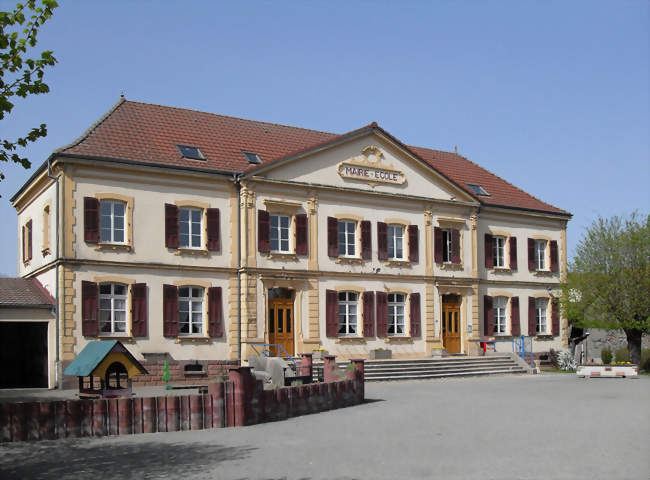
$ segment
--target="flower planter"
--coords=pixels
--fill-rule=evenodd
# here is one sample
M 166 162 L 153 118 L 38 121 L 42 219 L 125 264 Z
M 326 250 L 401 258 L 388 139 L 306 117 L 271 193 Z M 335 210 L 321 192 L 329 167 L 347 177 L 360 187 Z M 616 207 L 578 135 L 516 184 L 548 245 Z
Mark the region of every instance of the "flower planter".
M 374 349 L 376 350 L 370 350 L 369 355 L 370 353 L 370 359 L 372 360 L 376 360 L 391 359 L 392 357 L 392 352 L 393 351 L 384 349 L 382 350 Z
M 638 365 L 579 365 L 576 372 L 578 377 L 588 378 L 595 378 L 599 377 L 606 378 L 613 378 L 638 377 Z

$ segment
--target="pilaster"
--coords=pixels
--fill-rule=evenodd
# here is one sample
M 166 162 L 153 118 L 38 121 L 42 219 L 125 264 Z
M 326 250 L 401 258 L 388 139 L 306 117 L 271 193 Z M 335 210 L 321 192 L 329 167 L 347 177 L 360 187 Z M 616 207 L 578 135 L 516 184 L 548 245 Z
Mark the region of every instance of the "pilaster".
M 309 231 L 309 262 L 308 266 L 311 271 L 316 271 L 319 269 L 318 264 L 318 199 L 316 195 L 314 195 L 307 200 L 307 208 Z

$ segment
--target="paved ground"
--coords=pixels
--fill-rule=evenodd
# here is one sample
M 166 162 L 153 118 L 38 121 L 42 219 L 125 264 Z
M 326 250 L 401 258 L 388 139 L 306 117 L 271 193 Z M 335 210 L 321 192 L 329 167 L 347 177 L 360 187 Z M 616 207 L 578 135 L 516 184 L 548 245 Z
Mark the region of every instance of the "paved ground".
M 541 375 L 367 384 L 366 395 L 372 401 L 360 406 L 244 428 L 107 438 L 6 444 L 0 446 L 0 479 L 168 478 L 173 479 L 414 479 L 426 478 L 455 479 L 650 479 L 649 443 L 650 439 L 650 376 L 637 379 L 579 379 L 572 375 L 546 374 Z

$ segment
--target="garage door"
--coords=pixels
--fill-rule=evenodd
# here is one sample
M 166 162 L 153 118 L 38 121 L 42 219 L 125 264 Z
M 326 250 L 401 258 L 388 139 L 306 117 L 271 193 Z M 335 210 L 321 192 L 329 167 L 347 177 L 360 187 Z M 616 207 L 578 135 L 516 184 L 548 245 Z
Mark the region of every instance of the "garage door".
M 0 363 L 2 370 L 0 377 L 0 388 L 35 388 L 48 386 L 47 357 L 47 323 L 33 322 L 0 322 Z

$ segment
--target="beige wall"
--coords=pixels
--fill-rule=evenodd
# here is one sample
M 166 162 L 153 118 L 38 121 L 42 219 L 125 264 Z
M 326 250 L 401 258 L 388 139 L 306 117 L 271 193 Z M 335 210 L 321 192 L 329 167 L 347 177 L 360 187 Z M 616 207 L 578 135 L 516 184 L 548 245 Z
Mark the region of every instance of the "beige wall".
M 18 238 L 18 250 L 17 255 L 19 276 L 26 276 L 53 261 L 56 256 L 56 184 L 52 183 L 18 214 L 17 234 Z M 32 258 L 28 263 L 23 263 L 22 240 L 22 228 L 30 219 L 32 223 Z M 49 219 L 48 226 L 44 232 L 44 210 L 47 206 L 49 210 Z

